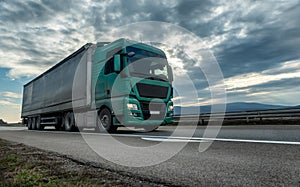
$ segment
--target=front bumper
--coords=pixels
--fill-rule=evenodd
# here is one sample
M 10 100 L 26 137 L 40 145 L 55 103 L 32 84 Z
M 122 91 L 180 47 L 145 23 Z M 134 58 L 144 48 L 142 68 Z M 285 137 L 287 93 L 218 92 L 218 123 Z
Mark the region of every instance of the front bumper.
M 145 107 L 141 102 L 134 98 L 124 98 L 123 109 L 122 113 L 120 113 L 114 117 L 114 124 L 117 125 L 128 126 L 132 126 L 163 125 L 172 124 L 174 120 L 173 117 L 173 111 L 168 111 L 169 107 L 169 105 L 173 105 L 172 100 L 167 103 L 160 102 L 154 103 L 154 109 L 153 109 L 152 104 L 148 105 L 146 110 Z M 135 104 L 139 107 L 138 108 L 137 110 L 130 110 L 126 107 L 128 103 Z M 157 111 L 153 111 L 156 112 L 160 112 L 157 114 L 150 114 L 152 111 L 151 110 L 159 110 Z M 159 106 L 161 105 L 162 107 Z

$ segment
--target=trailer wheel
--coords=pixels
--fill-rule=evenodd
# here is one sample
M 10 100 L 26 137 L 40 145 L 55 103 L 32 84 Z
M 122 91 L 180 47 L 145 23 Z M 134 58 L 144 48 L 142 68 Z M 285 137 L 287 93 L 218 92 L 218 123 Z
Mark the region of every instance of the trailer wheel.
M 28 123 L 27 124 L 28 130 L 32 130 L 32 118 L 30 116 L 28 119 Z
M 65 115 L 64 120 L 64 130 L 66 131 L 70 131 L 68 132 L 74 131 L 75 127 L 75 121 L 74 116 L 72 112 L 69 112 Z
M 112 123 L 112 116 L 110 110 L 106 108 L 103 108 L 99 113 L 97 119 L 97 125 L 96 130 L 102 132 L 109 132 L 107 133 L 115 132 L 117 130 L 117 126 L 114 126 Z
M 33 130 L 37 130 L 37 126 L 36 121 L 37 123 L 36 117 L 32 117 L 32 128 Z
M 44 130 L 44 125 L 41 124 L 41 120 L 40 116 L 36 118 L 36 124 L 37 130 Z

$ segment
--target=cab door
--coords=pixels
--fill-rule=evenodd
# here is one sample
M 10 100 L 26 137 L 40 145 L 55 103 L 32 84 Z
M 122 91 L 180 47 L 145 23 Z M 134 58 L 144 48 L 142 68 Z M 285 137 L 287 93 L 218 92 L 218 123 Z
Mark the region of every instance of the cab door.
M 117 74 L 118 73 L 114 72 L 114 57 L 111 57 L 106 63 L 104 69 L 104 79 L 106 80 L 105 83 L 104 98 L 110 98 L 111 96 L 111 91 L 115 80 L 117 76 Z

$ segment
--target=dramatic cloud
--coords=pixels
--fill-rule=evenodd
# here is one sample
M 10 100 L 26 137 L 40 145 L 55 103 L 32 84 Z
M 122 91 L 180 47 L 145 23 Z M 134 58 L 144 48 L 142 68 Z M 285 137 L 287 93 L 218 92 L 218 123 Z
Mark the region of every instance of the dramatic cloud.
M 34 1 L 0 0 L 0 68 L 6 68 L 8 77 L 18 80 L 26 78 L 33 78 L 47 69 L 87 42 L 102 41 L 110 41 L 121 36 L 108 35 L 116 28 L 124 25 L 142 21 L 159 21 L 171 23 L 185 28 L 201 38 L 201 48 L 212 51 L 221 67 L 225 80 L 229 101 L 250 101 L 265 102 L 277 104 L 289 104 L 291 97 L 294 102 L 300 103 L 299 97 L 292 98 L 298 90 L 294 87 L 299 86 L 300 36 L 300 7 L 299 0 L 282 1 L 278 0 L 272 1 L 254 1 L 248 0 L 228 1 L 224 0 L 218 1 L 206 0 L 200 1 L 196 0 L 166 1 L 125 1 L 119 0 L 109 1 L 79 0 L 69 1 L 62 0 L 52 1 L 48 0 Z M 200 61 L 192 61 L 187 55 L 194 50 L 193 42 L 181 35 L 166 35 L 160 32 L 161 28 L 156 31 L 144 29 L 143 34 L 155 37 L 162 36 L 162 44 L 166 40 L 171 40 L 178 43 L 178 48 L 169 49 L 165 46 L 160 46 L 165 50 L 178 77 L 188 74 L 195 84 L 199 97 L 199 102 L 204 103 L 211 100 L 206 75 L 201 70 Z M 128 30 L 125 35 L 136 38 L 140 41 L 144 39 L 134 30 Z M 266 100 L 266 96 L 272 94 L 275 98 Z M 284 99 L 276 100 L 280 94 Z M 1 90 L 2 93 L 9 90 Z
M 68 3 L 64 1 L 58 2 L 42 1 L 38 3 L 30 1 L 1 1 L 0 11 L 1 31 L 0 36 L 1 40 L 0 49 L 0 67 L 10 68 L 8 75 L 13 78 L 16 78 L 24 76 L 35 76 L 42 72 L 63 58 L 69 53 L 89 41 L 93 40 L 93 27 L 90 25 L 84 25 L 83 20 L 85 19 L 78 12 L 86 12 L 84 4 L 80 4 L 80 2 L 73 1 Z

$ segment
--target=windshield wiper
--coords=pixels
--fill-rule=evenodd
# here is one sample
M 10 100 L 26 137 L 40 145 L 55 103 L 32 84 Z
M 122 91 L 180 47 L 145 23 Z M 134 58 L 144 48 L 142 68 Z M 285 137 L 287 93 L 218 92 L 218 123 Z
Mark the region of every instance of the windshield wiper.
M 164 78 L 162 78 L 155 76 L 150 76 L 152 75 L 136 72 L 131 72 L 131 74 L 137 76 L 141 78 L 144 78 L 152 80 L 156 80 L 163 81 L 167 82 L 168 80 Z
M 148 76 L 148 74 L 141 73 L 137 72 L 130 72 L 130 74 L 137 76 L 141 78 L 149 77 Z
M 147 79 L 156 80 L 163 81 L 167 82 L 167 80 L 159 77 L 148 76 L 150 77 L 147 77 Z

